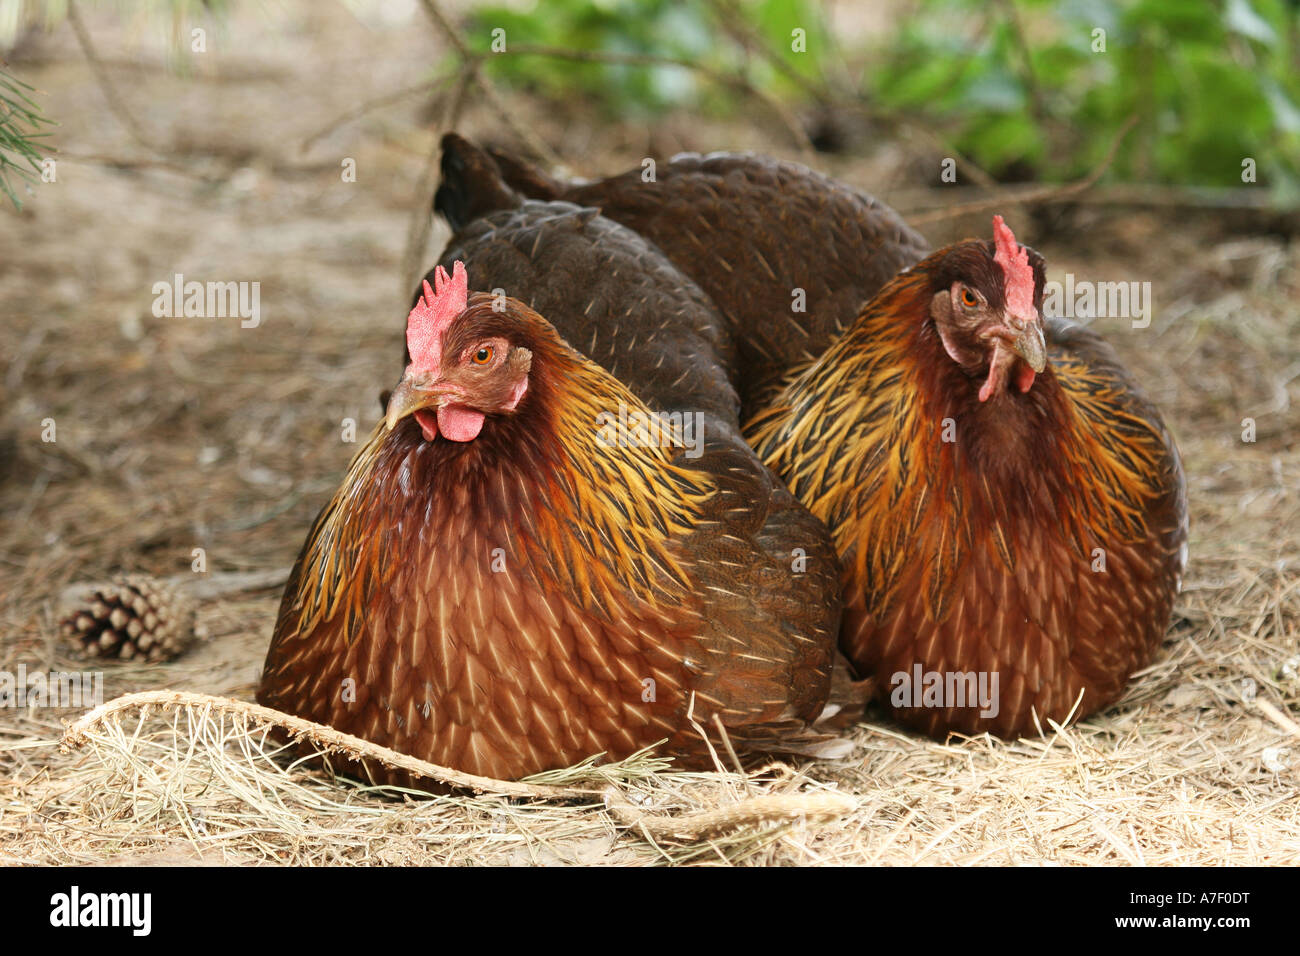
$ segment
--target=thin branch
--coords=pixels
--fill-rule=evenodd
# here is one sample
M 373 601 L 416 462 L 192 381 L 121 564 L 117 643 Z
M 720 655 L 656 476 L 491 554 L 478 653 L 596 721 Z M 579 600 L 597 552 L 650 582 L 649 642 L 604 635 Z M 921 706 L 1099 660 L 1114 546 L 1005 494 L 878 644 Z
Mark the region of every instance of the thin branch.
M 1043 91 L 1032 62 L 1031 52 L 1015 0 L 1000 0 L 1000 5 L 1004 8 L 1010 26 L 1012 37 L 1022 64 L 1022 81 L 1029 93 L 1034 120 L 1041 126 L 1047 118 Z
M 822 105 L 830 105 L 833 98 L 829 85 L 825 81 L 816 83 L 793 68 L 783 54 L 772 47 L 756 28 L 751 26 L 745 13 L 733 0 L 709 0 L 709 5 L 712 9 L 718 25 L 746 50 L 754 49 L 775 69 Z
M 95 742 L 94 733 L 103 725 L 127 713 L 139 711 L 142 720 L 153 707 L 165 713 L 175 708 L 196 710 L 202 714 L 222 713 L 256 726 L 279 726 L 297 741 L 308 741 L 324 754 L 340 753 L 353 759 L 368 760 L 465 791 L 528 799 L 588 801 L 603 797 L 605 807 L 616 822 L 655 841 L 694 842 L 743 827 L 802 819 L 823 819 L 846 815 L 858 805 L 853 797 L 839 793 L 781 794 L 757 796 L 728 806 L 674 816 L 659 814 L 633 806 L 617 787 L 608 786 L 601 790 L 500 780 L 436 765 L 329 727 L 250 702 L 199 693 L 159 690 L 124 695 L 102 704 L 66 725 L 58 746 L 65 753 Z
M 538 45 L 521 44 L 508 47 L 504 54 L 477 54 L 480 60 L 493 56 L 507 56 L 511 55 L 538 56 L 581 62 L 639 66 L 674 66 L 695 72 L 718 84 L 746 93 L 762 102 L 784 125 L 791 138 L 800 149 L 810 154 L 816 150 L 802 125 L 789 109 L 776 98 L 757 87 L 745 77 L 725 73 L 686 58 L 657 54 L 580 50 Z
M 1108 185 L 1095 185 L 1087 192 L 1070 197 L 1071 202 L 1090 205 L 1236 211 L 1265 211 L 1285 216 L 1296 214 L 1296 209 L 1277 204 L 1267 191 L 1250 186 L 1235 188 L 1205 188 L 1140 182 Z M 933 187 L 897 190 L 891 194 L 890 203 L 905 216 L 935 211 L 933 200 L 937 189 Z M 987 192 L 980 187 L 949 187 L 941 189 L 945 195 L 982 196 Z M 1030 197 L 1043 191 L 1043 186 L 1029 185 L 1006 191 L 1009 197 Z M 983 200 L 969 199 L 972 204 Z M 1047 187 L 1054 190 L 1062 187 Z
M 228 597 L 235 594 L 282 587 L 289 577 L 290 567 L 250 572 L 214 572 L 204 575 L 189 572 L 165 577 L 161 583 L 180 591 L 186 596 L 197 601 L 205 601 Z M 61 607 L 77 607 L 96 591 L 113 586 L 113 581 L 79 582 L 62 589 L 57 604 Z
M 449 73 L 431 81 L 426 81 L 368 100 L 338 116 L 303 140 L 299 148 L 299 153 L 305 153 L 317 142 L 329 135 L 339 128 L 376 110 L 393 104 L 420 93 L 434 93 L 453 77 Z
M 83 54 L 86 58 L 111 110 L 136 143 L 151 152 L 160 152 L 125 103 L 95 49 L 89 33 L 84 25 L 75 0 L 68 0 L 67 9 L 68 18 Z
M 404 298 L 410 296 L 424 270 L 424 259 L 433 224 L 433 202 L 438 182 L 441 148 L 440 138 L 435 138 L 412 204 L 401 273 L 403 285 L 400 293 Z M 462 71 L 444 103 L 445 108 L 438 126 L 443 129 L 453 129 L 458 122 L 470 80 L 469 72 Z
M 1027 190 L 1013 191 L 1001 190 L 999 195 L 982 200 L 916 213 L 905 213 L 908 223 L 914 226 L 957 218 L 967 214 L 1004 206 L 1031 203 L 1058 202 L 1084 192 L 1096 183 L 1112 163 L 1124 139 L 1137 123 L 1138 116 L 1132 114 L 1123 124 L 1112 141 L 1105 155 L 1095 168 L 1080 180 L 1066 185 L 1037 187 Z
M 160 157 L 120 157 L 101 154 L 88 154 L 62 150 L 60 154 L 60 159 L 67 162 L 101 166 L 122 170 L 145 169 L 159 169 L 187 176 L 209 183 L 223 182 L 229 176 L 220 176 L 198 170 L 186 164 Z
M 191 177 L 206 183 L 217 184 L 227 181 L 237 169 L 248 164 L 249 158 L 256 157 L 265 160 L 268 171 L 277 176 L 310 176 L 339 168 L 333 159 L 297 164 L 284 161 L 273 155 L 268 156 L 261 153 L 228 155 L 195 149 L 195 150 L 173 151 L 173 154 L 195 159 L 208 159 L 214 162 L 208 171 L 195 164 L 167 158 L 164 154 L 148 157 L 123 157 L 110 155 L 60 151 L 60 159 L 68 162 L 95 165 L 121 170 L 156 169 Z
M 1292 736 L 1300 738 L 1300 726 L 1275 706 L 1266 700 L 1257 698 L 1253 703 L 1255 708 L 1265 715 L 1281 729 Z
M 989 188 L 997 188 L 999 184 L 996 178 L 942 137 L 931 129 L 914 120 L 894 114 L 883 114 L 870 110 L 863 110 L 876 119 L 884 118 L 888 122 L 896 123 L 908 133 L 926 140 L 932 148 L 955 159 L 976 184 Z
M 924 122 L 904 112 L 887 111 L 871 106 L 861 94 L 854 92 L 847 97 L 841 97 L 836 106 L 857 112 L 865 118 L 893 130 L 901 130 L 904 134 L 917 137 L 944 156 L 953 158 L 972 181 L 985 188 L 996 189 L 1000 185 L 994 176 Z M 980 43 L 989 28 L 987 17 L 981 17 L 975 34 L 969 39 L 972 45 Z M 969 57 L 950 72 L 949 81 L 954 82 L 972 57 Z
M 535 156 L 552 166 L 562 166 L 563 162 L 557 153 L 528 127 L 517 120 L 489 78 L 482 73 L 478 56 L 470 49 L 460 30 L 454 25 L 441 9 L 436 0 L 423 0 L 423 5 L 430 18 L 456 49 L 469 71 L 472 80 L 505 124 Z

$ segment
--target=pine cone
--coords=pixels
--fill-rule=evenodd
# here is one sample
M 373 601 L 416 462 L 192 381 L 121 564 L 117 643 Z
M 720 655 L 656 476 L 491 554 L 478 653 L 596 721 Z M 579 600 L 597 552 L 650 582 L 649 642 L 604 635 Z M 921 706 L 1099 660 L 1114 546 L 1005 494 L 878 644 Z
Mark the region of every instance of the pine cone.
M 140 575 L 118 577 L 111 585 L 93 588 L 79 608 L 62 622 L 61 634 L 79 646 L 86 656 L 155 662 L 170 660 L 184 651 L 194 637 L 194 603 L 176 589 L 154 578 Z

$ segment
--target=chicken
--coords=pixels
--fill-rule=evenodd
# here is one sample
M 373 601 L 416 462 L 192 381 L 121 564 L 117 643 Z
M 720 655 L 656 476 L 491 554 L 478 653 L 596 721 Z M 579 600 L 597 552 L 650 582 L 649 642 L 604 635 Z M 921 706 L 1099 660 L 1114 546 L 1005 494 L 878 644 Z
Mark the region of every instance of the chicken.
M 1147 664 L 1163 640 L 1186 560 L 1187 518 L 1185 483 L 1178 452 L 1159 415 L 1100 337 L 1078 326 L 1041 317 L 1045 262 L 995 216 L 993 241 L 969 240 L 941 249 L 889 282 L 863 309 L 851 329 L 819 358 L 793 373 L 770 407 L 747 424 L 745 434 L 801 501 L 830 526 L 845 567 L 845 613 L 840 646 L 900 721 L 930 734 L 991 732 L 1009 738 L 1094 712 L 1118 699 L 1132 674 Z
M 738 347 L 738 378 L 747 413 L 763 405 L 777 379 L 792 367 L 818 356 L 844 332 L 863 304 L 900 271 L 928 254 L 928 243 L 887 206 L 869 196 L 797 164 L 749 154 L 681 154 L 655 168 L 653 181 L 646 182 L 643 167 L 589 184 L 559 181 L 501 151 L 489 150 L 507 188 L 533 199 L 562 200 L 592 207 L 649 240 L 705 291 L 725 318 Z M 455 226 L 500 201 L 500 189 L 486 188 L 474 194 L 438 195 L 438 208 Z M 443 137 L 444 167 L 476 149 L 455 133 Z
M 737 398 L 722 368 L 730 343 L 705 296 L 643 240 L 590 210 L 557 203 L 523 203 L 503 192 L 512 204 L 455 235 L 451 247 L 408 319 L 406 372 L 388 400 L 387 412 L 312 529 L 287 585 L 257 700 L 463 772 L 512 779 L 574 763 L 597 753 L 616 759 L 662 740 L 683 767 L 706 765 L 702 728 L 716 740 L 719 721 L 738 752 L 818 748 L 829 734 L 813 722 L 853 713 L 828 701 L 839 612 L 839 569 L 830 535 L 761 464 L 740 435 Z M 405 777 L 368 768 L 377 779 L 406 782 Z

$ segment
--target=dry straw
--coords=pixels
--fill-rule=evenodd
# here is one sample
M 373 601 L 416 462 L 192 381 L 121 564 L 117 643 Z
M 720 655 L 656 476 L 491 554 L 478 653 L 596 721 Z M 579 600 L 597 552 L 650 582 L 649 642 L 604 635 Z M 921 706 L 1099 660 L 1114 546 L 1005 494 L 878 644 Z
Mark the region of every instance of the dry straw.
M 725 859 L 772 838 L 773 824 L 838 818 L 856 807 L 856 799 L 822 789 L 814 792 L 776 792 L 742 798 L 740 775 L 670 773 L 669 762 L 644 751 L 618 763 L 598 764 L 595 760 L 521 782 L 501 781 L 439 767 L 324 726 L 243 701 L 179 691 L 152 691 L 125 695 L 100 706 L 68 725 L 59 742 L 63 752 L 86 749 L 98 760 L 97 775 L 105 782 L 88 795 L 88 815 L 100 829 L 115 822 L 123 843 L 138 835 L 168 832 L 187 841 L 198 856 L 208 847 L 237 845 L 271 860 L 284 860 L 285 845 L 302 847 L 306 841 L 333 839 L 328 827 L 344 818 L 356 834 L 384 831 L 385 824 L 440 817 L 449 812 L 489 822 L 489 832 L 499 832 L 507 821 L 516 834 L 541 834 L 557 821 L 593 825 L 610 837 L 626 830 L 668 861 L 694 856 L 710 845 Z M 319 752 L 381 763 L 463 791 L 463 795 L 398 802 L 384 797 L 427 797 L 419 792 L 390 787 L 334 786 L 322 776 L 305 773 L 268 734 L 273 726 L 281 728 L 296 742 L 309 742 Z M 647 785 L 659 790 L 668 780 L 679 797 L 665 802 L 649 799 Z M 724 786 L 700 786 L 711 778 Z

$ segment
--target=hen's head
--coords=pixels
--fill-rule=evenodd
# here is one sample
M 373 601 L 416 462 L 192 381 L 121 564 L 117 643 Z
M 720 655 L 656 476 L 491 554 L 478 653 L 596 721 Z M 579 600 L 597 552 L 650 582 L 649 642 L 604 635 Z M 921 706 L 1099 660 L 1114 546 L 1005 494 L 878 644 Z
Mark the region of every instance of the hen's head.
M 932 257 L 928 270 L 934 279 L 929 314 L 947 355 L 973 380 L 984 379 L 977 396 L 982 403 L 1002 393 L 1009 380 L 1022 392 L 1027 392 L 1046 365 L 1046 351 L 1040 310 L 1045 274 L 1043 257 L 1018 243 L 1000 216 L 993 217 L 994 240 L 968 240 L 946 248 Z
M 481 292 L 468 296 L 466 267 L 458 260 L 450 277 L 441 266 L 435 272 L 435 288 L 424 282 L 424 295 L 408 316 L 407 341 L 410 362 L 388 401 L 385 420 L 389 431 L 407 416 L 414 414 L 427 442 L 439 438 L 465 443 L 477 438 L 488 415 L 513 414 L 528 390 L 533 361 L 532 325 L 515 313 L 520 310 L 533 314 L 523 306 L 507 300 L 506 310 L 493 309 L 493 298 Z

